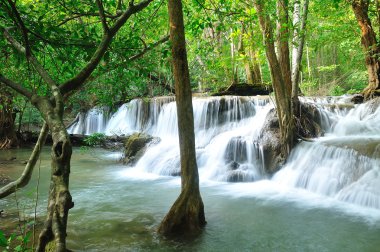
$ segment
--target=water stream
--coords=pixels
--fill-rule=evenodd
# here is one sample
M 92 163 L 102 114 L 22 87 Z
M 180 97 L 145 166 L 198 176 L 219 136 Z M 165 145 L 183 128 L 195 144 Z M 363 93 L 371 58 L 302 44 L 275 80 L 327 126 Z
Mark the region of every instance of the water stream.
M 266 115 L 273 105 L 268 98 L 215 97 L 194 99 L 194 108 L 198 164 L 200 173 L 201 190 L 208 223 L 204 232 L 197 240 L 190 242 L 175 242 L 160 238 L 154 231 L 178 195 L 180 188 L 180 178 L 173 176 L 179 172 L 179 159 L 177 139 L 175 104 L 171 98 L 162 98 L 150 103 L 136 100 L 120 108 L 105 124 L 101 131 L 107 134 L 129 134 L 133 132 L 142 131 L 160 138 L 160 142 L 152 146 L 134 167 L 125 167 L 117 162 L 120 154 L 99 149 L 83 150 L 75 148 L 72 162 L 71 190 L 76 206 L 70 211 L 68 237 L 69 247 L 76 251 L 378 251 L 380 244 L 380 179 L 378 174 L 380 166 L 380 109 L 370 104 L 346 106 L 347 98 L 304 100 L 317 104 L 321 112 L 321 124 L 327 135 L 312 142 L 302 142 L 292 153 L 286 166 L 273 176 L 266 174 L 263 162 L 263 153 L 257 139 Z M 43 215 L 45 211 L 49 176 L 49 154 L 46 148 L 42 157 L 38 214 Z M 37 179 L 36 172 L 31 184 L 17 196 L 25 207 L 25 216 L 33 216 L 33 201 Z M 16 178 L 24 166 L 16 162 L 3 167 L 2 172 Z M 27 159 L 28 150 L 15 150 L 10 152 L 0 152 L 0 159 L 14 155 L 18 160 Z M 15 198 L 0 199 L 0 209 L 15 211 Z M 74 125 L 77 129 L 94 127 Z

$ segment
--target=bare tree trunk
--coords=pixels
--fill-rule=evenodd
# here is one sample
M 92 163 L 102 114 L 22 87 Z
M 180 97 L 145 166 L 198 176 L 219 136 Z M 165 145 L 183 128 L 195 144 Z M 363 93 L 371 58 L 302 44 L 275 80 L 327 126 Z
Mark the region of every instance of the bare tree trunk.
M 46 250 L 47 246 L 51 249 L 53 249 L 58 252 L 67 252 L 66 243 L 66 232 L 68 216 L 68 212 L 74 205 L 69 189 L 70 164 L 72 152 L 72 146 L 63 121 L 63 103 L 58 102 L 54 102 L 55 106 L 46 98 L 38 98 L 33 104 L 40 110 L 51 131 L 53 143 L 51 151 L 51 182 L 49 192 L 49 196 L 46 221 L 39 237 L 39 243 L 36 251 L 42 252 Z M 59 95 L 55 98 L 59 100 Z
M 292 90 L 291 77 L 291 72 L 289 54 L 289 35 L 288 0 L 277 0 L 277 11 L 278 15 L 277 30 L 277 35 L 278 55 L 278 60 L 283 78 L 283 80 L 285 83 L 286 90 L 290 95 Z
M 235 53 L 235 47 L 236 47 L 234 42 L 234 38 L 231 36 L 230 50 L 231 54 L 232 70 L 232 84 L 237 84 L 238 82 L 237 66 L 236 62 Z M 231 29 L 231 35 L 233 32 L 232 27 Z
M 239 45 L 238 50 L 239 54 L 244 56 L 244 64 L 246 76 L 246 83 L 249 84 L 253 85 L 255 80 L 254 77 L 253 67 L 251 62 L 252 62 L 246 52 L 246 49 L 244 45 L 244 34 L 246 33 L 245 26 L 244 22 L 241 22 L 241 32 L 239 38 Z
M 309 52 L 309 48 L 306 42 L 306 54 L 307 64 L 308 70 L 308 74 L 309 82 L 312 78 L 312 71 L 310 61 Z
M 302 22 L 300 16 L 301 16 L 300 9 L 300 1 L 296 0 L 294 4 L 293 22 L 294 30 L 293 40 L 292 61 L 292 96 L 293 110 L 296 116 L 300 113 L 298 109 L 299 105 L 298 95 L 299 91 L 299 86 L 300 66 L 302 59 L 305 36 L 306 25 L 308 10 L 309 0 L 304 0 L 304 3 L 302 11 Z
M 6 149 L 18 146 L 18 139 L 16 135 L 15 126 L 15 114 L 13 110 L 13 106 L 12 97 L 11 93 L 7 92 L 4 88 L 0 88 L 1 93 L 0 96 L 0 149 Z
M 194 124 L 192 104 L 192 96 L 190 82 L 186 49 L 182 7 L 182 0 L 169 0 L 168 5 L 170 24 L 170 37 L 172 44 L 173 70 L 175 84 L 179 139 L 181 163 L 181 193 L 162 222 L 158 230 L 161 234 L 169 236 L 178 235 L 189 235 L 199 233 L 202 227 L 206 224 L 204 212 L 204 206 L 201 197 L 199 187 L 199 178 L 196 160 L 195 145 Z
M 263 35 L 263 38 L 271 75 L 272 83 L 274 89 L 280 128 L 282 145 L 282 153 L 284 160 L 288 156 L 290 152 L 294 145 L 295 133 L 295 127 L 294 120 L 291 107 L 291 99 L 290 94 L 285 83 L 283 79 L 281 68 L 278 59 L 277 60 L 273 39 L 273 30 L 271 25 L 271 21 L 268 15 L 263 9 L 264 2 L 260 0 L 255 0 L 254 3 L 259 19 L 259 21 Z
M 261 66 L 259 62 L 258 55 L 257 56 L 258 52 L 253 48 L 252 47 L 251 53 L 251 57 L 253 66 L 254 80 L 255 80 L 254 84 L 259 86 L 263 85 L 262 76 Z
M 377 41 L 375 31 L 374 31 L 368 14 L 369 4 L 370 0 L 352 0 L 352 6 L 356 19 L 357 20 L 361 30 L 361 42 L 366 55 L 365 60 L 366 65 L 368 73 L 368 85 L 363 91 L 365 99 L 368 99 L 375 95 L 379 93 L 380 85 L 379 79 L 380 79 L 379 51 L 379 46 L 378 48 Z

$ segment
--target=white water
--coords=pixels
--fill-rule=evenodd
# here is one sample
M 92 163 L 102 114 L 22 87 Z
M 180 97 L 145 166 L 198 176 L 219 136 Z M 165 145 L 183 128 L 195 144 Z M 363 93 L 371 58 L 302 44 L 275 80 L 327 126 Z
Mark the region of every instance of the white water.
M 299 188 L 335 199 L 366 207 L 380 209 L 380 178 L 379 174 L 380 160 L 380 109 L 369 104 L 355 106 L 348 103 L 349 98 L 304 98 L 303 101 L 315 104 L 319 108 L 321 125 L 326 133 L 325 137 L 317 139 L 313 142 L 303 142 L 294 149 L 286 165 L 272 177 L 264 172 L 263 153 L 257 142 L 265 117 L 273 105 L 268 99 L 233 97 L 214 97 L 210 98 L 193 98 L 197 158 L 201 183 L 205 185 L 226 181 L 245 182 L 261 181 L 249 186 L 237 184 L 238 188 L 243 188 L 244 194 L 257 190 L 257 186 L 268 180 L 271 190 L 278 192 Z M 135 166 L 125 170 L 122 176 L 139 179 L 154 179 L 158 176 L 179 175 L 179 158 L 176 107 L 172 98 L 158 98 L 149 103 L 137 99 L 122 106 L 111 118 L 102 132 L 108 134 L 129 134 L 140 131 L 159 137 L 161 141 L 157 144 L 151 145 L 146 153 Z M 265 195 L 266 189 L 258 190 Z
M 67 129 L 70 134 L 90 135 L 94 133 L 99 133 L 104 132 L 108 120 L 107 113 L 108 113 L 106 108 L 98 108 L 97 107 L 90 109 L 88 112 L 84 113 L 79 113 L 77 116 L 76 120 L 79 120 L 74 124 L 72 125 Z
M 278 183 L 293 187 L 300 187 L 316 193 L 328 196 L 344 201 L 363 206 L 380 209 L 380 127 L 380 108 L 367 103 L 359 105 L 352 109 L 347 113 L 340 114 L 336 113 L 332 127 L 325 129 L 328 133 L 325 137 L 317 139 L 315 142 L 303 142 L 293 150 L 285 167 L 275 174 L 272 180 Z

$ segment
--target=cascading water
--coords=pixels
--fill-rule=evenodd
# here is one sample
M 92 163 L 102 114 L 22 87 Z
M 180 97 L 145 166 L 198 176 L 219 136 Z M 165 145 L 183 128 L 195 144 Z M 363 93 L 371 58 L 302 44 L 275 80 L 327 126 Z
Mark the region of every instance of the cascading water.
M 378 126 L 380 122 L 380 107 L 373 104 L 373 102 L 369 102 L 358 106 L 343 114 L 336 113 L 334 117 L 335 122 L 331 128 L 325 128 L 326 136 L 315 140 L 314 142 L 303 142 L 293 150 L 285 167 L 272 177 L 274 181 L 290 186 L 304 188 L 310 191 L 329 196 L 348 202 L 364 206 L 380 209 L 380 178 L 379 174 L 380 164 L 380 132 Z M 325 111 L 325 113 L 331 113 L 331 111 Z
M 356 106 L 348 102 L 349 97 L 337 98 L 301 98 L 303 102 L 313 103 L 319 110 L 320 122 L 321 126 L 326 133 L 324 137 L 316 139 L 312 142 L 302 142 L 292 152 L 285 166 L 271 178 L 265 172 L 263 151 L 257 141 L 266 116 L 273 105 L 268 98 L 238 97 L 222 97 L 194 98 L 193 103 L 197 159 L 201 181 L 247 182 L 261 180 L 266 180 L 277 185 L 284 185 L 290 188 L 303 188 L 309 191 L 359 205 L 380 209 L 380 178 L 379 174 L 380 160 L 380 132 L 378 128 L 380 121 L 380 110 L 376 104 L 369 103 Z M 145 154 L 134 167 L 129 167 L 126 172 L 126 176 L 134 176 L 151 174 L 162 175 L 180 175 L 176 106 L 173 97 L 163 97 L 146 101 L 138 99 L 122 106 L 111 118 L 101 132 L 111 135 L 130 134 L 136 132 L 143 132 L 161 138 L 160 142 L 150 146 Z M 72 125 L 72 131 L 78 126 Z
M 263 172 L 261 152 L 255 141 L 258 137 L 262 124 L 267 113 L 272 106 L 267 98 L 215 97 L 213 98 L 193 98 L 193 104 L 196 146 L 198 165 L 202 179 L 209 179 L 225 181 L 253 181 L 261 178 L 266 174 Z M 164 106 L 158 118 L 156 126 L 149 129 L 147 133 L 160 137 L 161 141 L 157 144 L 149 148 L 147 152 L 136 165 L 134 169 L 143 172 L 149 172 L 161 175 L 180 175 L 180 163 L 178 140 L 177 119 L 175 102 L 171 102 Z
M 108 109 L 106 108 L 100 108 L 96 107 L 91 109 L 88 112 L 84 113 L 82 112 L 78 114 L 76 118 L 76 122 L 70 126 L 67 130 L 69 134 L 73 134 L 90 135 L 94 133 L 99 133 L 104 132 L 108 119 L 107 115 L 108 113 Z
M 201 178 L 225 181 L 251 181 L 263 178 L 265 176 L 260 147 L 256 142 L 266 114 L 273 106 L 267 97 L 256 97 L 258 98 L 226 96 L 227 97 L 193 98 L 193 103 L 196 145 Z M 150 172 L 160 175 L 179 175 L 179 151 L 176 106 L 173 97 L 159 97 L 148 100 L 136 99 L 122 106 L 118 110 L 110 119 L 102 132 L 108 135 L 127 135 L 136 132 L 142 132 L 161 138 L 160 143 L 150 147 L 148 152 L 140 159 L 135 168 L 143 172 Z M 77 124 L 70 127 L 69 133 L 78 132 L 77 128 L 82 128 L 86 125 L 81 121 L 87 121 L 88 117 L 81 117 Z

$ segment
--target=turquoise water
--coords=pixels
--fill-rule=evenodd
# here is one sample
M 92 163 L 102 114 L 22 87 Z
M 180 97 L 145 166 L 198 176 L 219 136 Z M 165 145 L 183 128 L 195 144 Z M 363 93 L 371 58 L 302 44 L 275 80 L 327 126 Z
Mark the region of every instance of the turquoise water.
M 178 178 L 158 176 L 150 174 L 139 173 L 118 163 L 118 154 L 98 149 L 91 149 L 85 152 L 75 148 L 72 160 L 71 192 L 76 206 L 70 211 L 68 233 L 68 246 L 75 251 L 319 251 L 380 251 L 380 210 L 345 203 L 332 198 L 311 193 L 303 189 L 285 187 L 268 180 L 249 183 L 228 183 L 204 181 L 200 184 L 208 223 L 202 235 L 193 241 L 172 241 L 161 238 L 156 232 L 158 225 L 178 195 L 180 188 L 180 182 Z M 38 215 L 42 216 L 46 213 L 47 195 L 50 174 L 49 161 L 49 149 L 45 150 L 42 156 L 39 192 Z M 16 195 L 23 216 L 31 217 L 33 213 L 38 171 L 38 166 L 30 184 Z M 21 173 L 23 166 L 20 161 L 27 159 L 28 150 L 22 149 L 9 152 L 0 151 L 0 159 L 14 155 L 17 159 L 12 165 L 1 165 L 0 170 L 15 179 Z M 12 196 L 0 201 L 0 208 L 9 213 L 16 210 L 16 197 Z

